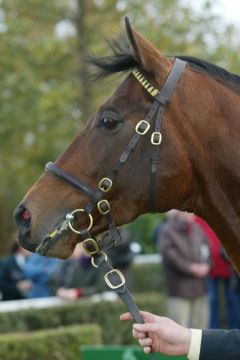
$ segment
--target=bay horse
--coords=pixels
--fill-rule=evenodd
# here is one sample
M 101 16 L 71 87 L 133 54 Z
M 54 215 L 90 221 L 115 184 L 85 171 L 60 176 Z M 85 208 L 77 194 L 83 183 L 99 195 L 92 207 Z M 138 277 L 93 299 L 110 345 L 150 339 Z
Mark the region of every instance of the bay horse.
M 78 242 L 90 237 L 92 238 L 109 228 L 115 231 L 117 226 L 131 222 L 141 214 L 152 212 L 166 212 L 173 208 L 185 211 L 191 211 L 205 219 L 218 235 L 236 269 L 240 272 L 240 196 L 237 191 L 240 183 L 240 77 L 205 61 L 187 56 L 177 57 L 165 57 L 157 48 L 134 29 L 126 17 L 126 40 L 123 45 L 117 42 L 112 45 L 113 55 L 100 58 L 95 57 L 92 61 L 98 68 L 101 78 L 118 72 L 129 71 L 125 79 L 113 94 L 89 120 L 67 149 L 55 162 L 46 165 L 46 171 L 27 193 L 15 212 L 14 216 L 19 229 L 19 242 L 24 248 L 49 256 L 64 258 L 69 257 Z

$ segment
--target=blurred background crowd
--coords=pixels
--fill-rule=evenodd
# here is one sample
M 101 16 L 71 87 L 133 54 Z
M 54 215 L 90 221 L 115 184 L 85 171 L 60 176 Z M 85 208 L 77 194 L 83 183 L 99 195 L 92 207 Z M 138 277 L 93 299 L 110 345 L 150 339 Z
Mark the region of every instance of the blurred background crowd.
M 191 213 L 172 210 L 152 229 L 152 236 L 151 240 L 156 251 L 160 254 L 159 259 L 160 276 L 163 278 L 162 287 L 154 287 L 154 291 L 165 294 L 166 315 L 184 326 L 196 328 L 218 328 L 222 326 L 230 328 L 240 328 L 240 280 L 229 261 L 217 236 L 205 221 Z M 31 253 L 19 246 L 15 238 L 13 238 L 10 254 L 3 257 L 0 261 L 0 295 L 2 301 L 55 297 L 74 300 L 109 291 L 99 270 L 92 266 L 90 257 L 85 253 L 81 244 L 77 245 L 71 257 L 65 260 L 44 257 L 35 253 Z M 135 241 L 128 227 L 120 227 L 120 232 L 122 240 L 119 245 L 108 250 L 108 256 L 112 263 L 113 267 L 122 271 L 129 287 L 134 289 L 134 284 L 131 275 L 131 268 L 135 258 L 141 250 L 141 246 Z

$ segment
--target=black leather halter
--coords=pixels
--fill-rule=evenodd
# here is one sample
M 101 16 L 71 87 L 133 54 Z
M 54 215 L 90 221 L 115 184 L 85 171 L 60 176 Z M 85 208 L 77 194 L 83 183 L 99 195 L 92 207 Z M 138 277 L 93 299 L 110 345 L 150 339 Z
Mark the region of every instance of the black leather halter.
M 105 193 L 110 191 L 121 168 L 129 158 L 141 138 L 149 131 L 154 118 L 155 117 L 154 131 L 151 136 L 151 143 L 153 147 L 151 159 L 151 175 L 149 185 L 150 201 L 150 209 L 153 213 L 156 210 L 155 197 L 156 178 L 159 154 L 159 148 L 162 138 L 161 131 L 163 114 L 166 107 L 186 65 L 186 62 L 176 59 L 170 73 L 160 91 L 152 86 L 136 68 L 131 72 L 135 77 L 150 94 L 155 99 L 144 120 L 140 120 L 136 126 L 134 134 L 114 167 L 108 176 L 100 181 L 98 185 L 98 190 L 94 191 L 89 185 L 77 179 L 61 169 L 55 164 L 51 162 L 46 164 L 45 171 L 49 174 L 63 181 L 72 186 L 85 195 L 90 200 L 87 204 L 84 209 L 76 209 L 71 214 L 67 214 L 65 222 L 51 232 L 46 240 L 50 240 L 54 238 L 55 234 L 59 231 L 71 230 L 80 235 L 83 240 L 83 246 L 85 250 L 92 258 L 92 264 L 103 272 L 106 283 L 111 289 L 116 291 L 131 313 L 135 321 L 142 324 L 143 320 L 137 307 L 126 285 L 123 274 L 118 270 L 113 268 L 107 259 L 107 255 L 102 250 L 107 247 L 111 246 L 113 243 L 117 244 L 120 240 L 120 235 L 110 213 L 110 204 L 104 197 Z M 93 222 L 91 213 L 96 206 L 98 210 L 104 217 L 111 235 L 106 242 L 99 237 L 94 238 L 90 233 Z M 78 213 L 86 213 L 89 217 L 90 223 L 88 227 L 77 231 L 72 223 Z
M 149 130 L 153 121 L 154 117 L 156 118 L 154 131 L 151 136 L 151 143 L 153 147 L 151 159 L 151 175 L 149 185 L 149 195 L 150 212 L 156 212 L 156 196 L 155 191 L 157 170 L 159 154 L 159 150 L 158 145 L 160 145 L 162 137 L 161 132 L 163 114 L 166 107 L 186 65 L 186 62 L 176 58 L 172 68 L 165 82 L 160 91 L 153 87 L 136 68 L 132 72 L 135 77 L 154 98 L 153 104 L 147 113 L 144 120 L 140 120 L 136 126 L 136 131 L 114 167 L 108 176 L 100 181 L 98 185 L 98 191 L 94 191 L 89 185 L 77 179 L 60 168 L 55 164 L 50 162 L 46 164 L 45 171 L 72 186 L 89 198 L 90 202 L 82 210 L 90 216 L 93 209 L 97 206 L 98 210 L 105 218 L 112 237 L 113 242 L 118 243 L 119 239 L 119 235 L 114 222 L 110 214 L 110 205 L 108 201 L 103 198 L 105 193 L 111 190 L 113 184 L 121 168 L 125 163 L 133 152 L 141 137 L 145 135 Z M 91 238 L 88 229 L 84 229 L 77 232 L 84 238 L 82 239 Z

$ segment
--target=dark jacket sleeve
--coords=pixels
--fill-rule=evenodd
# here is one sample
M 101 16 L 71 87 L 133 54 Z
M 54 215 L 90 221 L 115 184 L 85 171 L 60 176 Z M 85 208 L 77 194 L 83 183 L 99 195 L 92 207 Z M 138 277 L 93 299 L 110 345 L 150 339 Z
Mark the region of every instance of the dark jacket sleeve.
M 240 330 L 235 329 L 233 330 L 204 330 L 202 334 L 202 340 L 201 347 L 200 356 L 199 360 L 240 360 Z
M 23 276 L 22 272 L 15 263 L 12 258 L 9 258 L 4 261 L 3 261 L 0 272 L 0 291 L 2 294 L 3 300 L 10 300 L 21 299 L 24 297 L 18 289 L 17 286 L 18 281 L 23 280 Z

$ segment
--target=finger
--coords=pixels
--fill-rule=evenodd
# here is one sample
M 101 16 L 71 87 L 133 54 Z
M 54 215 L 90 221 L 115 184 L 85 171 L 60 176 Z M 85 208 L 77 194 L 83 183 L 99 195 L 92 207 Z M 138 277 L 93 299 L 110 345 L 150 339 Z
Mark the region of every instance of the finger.
M 124 313 L 120 315 L 120 320 L 132 320 L 133 319 L 132 315 L 128 312 L 129 313 Z
M 148 312 L 144 311 L 140 311 L 140 313 L 142 317 L 145 321 L 146 322 L 154 322 L 157 316 Z M 124 313 L 120 315 L 120 320 L 131 320 L 133 319 L 132 315 L 128 312 L 126 313 Z
M 146 338 L 142 339 L 139 339 L 139 344 L 144 347 L 151 347 L 152 343 L 152 339 L 150 338 Z
M 146 335 L 144 332 L 140 332 L 133 329 L 133 333 L 132 331 L 134 337 L 138 339 L 143 339 L 147 336 Z
M 157 316 L 149 312 L 143 311 L 141 309 L 140 313 L 145 321 L 146 322 L 154 322 L 154 320 Z
M 144 348 L 144 352 L 147 353 L 147 354 L 152 352 L 152 351 L 151 347 L 147 346 L 145 347 Z

